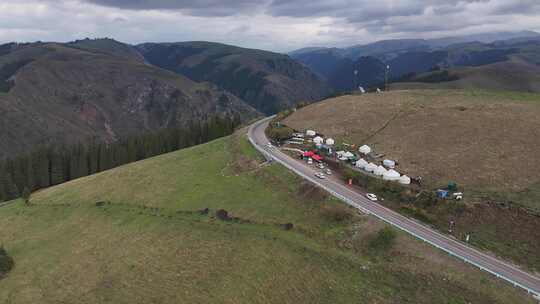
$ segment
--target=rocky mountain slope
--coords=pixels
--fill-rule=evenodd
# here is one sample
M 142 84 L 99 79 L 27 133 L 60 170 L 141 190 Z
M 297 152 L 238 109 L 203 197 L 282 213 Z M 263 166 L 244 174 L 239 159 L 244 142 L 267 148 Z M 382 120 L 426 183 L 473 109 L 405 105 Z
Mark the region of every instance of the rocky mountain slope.
M 244 120 L 250 119 L 258 115 L 257 111 L 232 94 L 217 88 L 214 84 L 196 82 L 186 77 L 147 64 L 133 48 L 115 42 L 99 40 L 95 41 L 83 41 L 67 44 L 44 43 L 26 44 L 11 44 L 0 47 L 0 124 L 0 157 L 16 155 L 40 144 L 84 142 L 92 138 L 105 141 L 113 141 L 123 136 L 165 128 L 185 125 L 193 121 L 200 121 L 214 115 L 237 116 Z
M 258 110 L 268 114 L 272 114 L 282 109 L 302 101 L 308 102 L 320 99 L 328 95 L 331 91 L 324 81 L 305 66 L 293 60 L 289 56 L 265 51 L 241 48 L 222 44 L 206 42 L 185 42 L 181 43 L 140 44 L 136 47 L 149 63 L 175 72 L 186 76 L 196 81 L 209 81 L 231 92 Z

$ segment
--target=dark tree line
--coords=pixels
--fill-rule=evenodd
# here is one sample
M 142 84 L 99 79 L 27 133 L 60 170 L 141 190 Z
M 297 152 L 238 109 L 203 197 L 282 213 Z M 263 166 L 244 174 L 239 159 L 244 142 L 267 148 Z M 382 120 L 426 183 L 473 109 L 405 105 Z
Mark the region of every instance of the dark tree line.
M 239 117 L 229 118 L 214 116 L 202 122 L 190 122 L 187 127 L 163 129 L 155 132 L 129 137 L 110 144 L 94 141 L 85 144 L 65 145 L 55 145 L 38 148 L 28 154 L 9 159 L 0 160 L 0 202 L 20 197 L 25 188 L 32 191 L 63 183 L 81 177 L 90 175 L 122 165 L 154 156 L 203 143 L 224 136 L 231 134 L 240 123 Z

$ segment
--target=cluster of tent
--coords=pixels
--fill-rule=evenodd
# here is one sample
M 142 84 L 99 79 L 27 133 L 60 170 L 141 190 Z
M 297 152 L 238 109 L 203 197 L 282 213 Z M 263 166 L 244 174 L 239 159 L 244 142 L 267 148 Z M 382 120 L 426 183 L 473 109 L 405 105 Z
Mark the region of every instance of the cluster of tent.
M 338 151 L 336 153 L 339 160 L 348 160 L 354 163 L 356 167 L 383 178 L 383 180 L 394 181 L 407 185 L 411 183 L 411 178 L 406 175 L 402 175 L 394 169 L 396 164 L 395 161 L 387 159 L 383 161 L 383 165 L 377 165 L 373 163 L 369 163 L 362 158 L 356 161 L 356 155 L 348 151 Z M 317 136 L 315 131 L 311 130 L 307 130 L 305 135 L 313 137 L 313 143 L 318 146 L 326 145 L 327 146 L 333 146 L 335 143 L 334 139 L 330 138 L 325 139 L 321 136 Z M 364 155 L 370 154 L 373 150 L 367 145 L 362 145 L 358 150 L 358 152 Z
M 324 144 L 328 146 L 331 146 L 335 144 L 335 140 L 331 138 L 327 138 L 326 141 L 323 137 L 319 136 L 316 136 L 316 131 L 312 130 L 307 130 L 306 133 L 307 136 L 314 137 L 313 139 L 313 143 L 317 145 L 321 145 Z
M 351 161 L 356 159 L 356 156 L 352 153 L 348 151 L 337 151 L 336 154 L 337 158 L 342 161 L 351 160 Z
M 400 173 L 393 169 L 393 166 L 395 166 L 395 162 L 388 160 L 390 162 L 383 162 L 388 169 L 381 165 L 377 165 L 373 163 L 370 163 L 363 159 L 359 159 L 359 160 L 355 162 L 355 166 L 366 171 L 375 175 L 383 178 L 383 180 L 394 181 L 407 185 L 411 183 L 411 178 L 406 175 L 401 175 Z M 386 164 L 391 164 L 393 163 L 392 168 Z

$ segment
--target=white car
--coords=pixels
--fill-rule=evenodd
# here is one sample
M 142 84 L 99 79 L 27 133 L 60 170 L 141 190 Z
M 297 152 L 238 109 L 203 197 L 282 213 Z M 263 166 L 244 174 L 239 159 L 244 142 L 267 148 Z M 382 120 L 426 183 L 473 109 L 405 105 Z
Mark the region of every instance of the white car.
M 378 199 L 376 195 L 372 193 L 368 193 L 366 194 L 366 198 L 367 198 L 372 201 L 378 201 Z
M 325 179 L 326 178 L 324 174 L 322 173 L 315 173 L 316 174 L 314 175 L 320 179 Z
M 326 175 L 332 175 L 332 171 L 330 169 L 326 169 L 325 171 Z
M 313 164 L 313 162 L 312 158 L 308 158 L 307 162 L 309 165 Z
M 271 143 L 267 143 L 267 147 L 271 148 L 272 147 L 273 147 Z

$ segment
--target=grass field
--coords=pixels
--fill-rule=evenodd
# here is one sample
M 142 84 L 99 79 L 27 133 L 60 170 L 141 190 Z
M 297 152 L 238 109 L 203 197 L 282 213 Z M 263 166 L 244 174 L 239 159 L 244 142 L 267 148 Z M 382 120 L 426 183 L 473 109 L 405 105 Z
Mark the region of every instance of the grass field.
M 335 209 L 343 211 L 344 205 L 311 188 L 279 165 L 260 166 L 261 160 L 241 134 L 203 145 L 145 160 L 71 182 L 33 194 L 29 208 L 18 201 L 0 209 L 0 239 L 17 265 L 0 283 L 0 303 L 352 303 L 535 303 L 523 292 L 400 233 L 391 251 L 371 252 L 367 242 L 385 225 L 370 217 L 358 215 L 339 221 L 328 212 Z M 213 213 L 221 207 L 237 220 L 221 221 Z M 293 230 L 282 229 L 283 223 L 294 223 Z M 210 207 L 209 215 L 198 211 Z
M 472 89 L 481 88 L 491 90 L 503 90 L 540 93 L 540 65 L 533 63 L 531 58 L 524 60 L 518 56 L 513 56 L 511 60 L 485 65 L 474 67 L 459 67 L 451 68 L 447 71 L 453 76 L 458 76 L 458 80 L 435 83 L 417 82 L 413 78 L 412 82 L 398 83 L 394 83 L 389 86 L 393 89 L 399 90 L 406 89 Z M 433 74 L 429 72 L 417 76 L 420 78 Z
M 313 129 L 348 143 L 367 144 L 387 158 L 399 160 L 398 170 L 402 173 L 423 178 L 424 188 L 432 190 L 443 187 L 450 181 L 456 181 L 461 190 L 465 192 L 466 209 L 454 208 L 452 202 L 441 203 L 426 210 L 429 222 L 446 232 L 450 220 L 455 222 L 454 236 L 464 238 L 466 234 L 472 234 L 472 243 L 483 249 L 509 259 L 532 270 L 540 271 L 540 219 L 537 215 L 540 210 L 540 172 L 534 168 L 540 167 L 540 119 L 540 95 L 527 93 L 477 90 L 410 90 L 358 96 L 345 96 L 332 99 L 300 109 L 285 120 L 286 124 L 297 129 Z M 391 204 L 389 206 L 401 211 L 404 204 Z
M 419 91 L 395 91 L 383 94 L 371 94 L 360 96 L 344 96 L 303 108 L 285 120 L 286 124 L 297 129 L 313 128 L 322 133 L 351 143 L 372 145 L 377 153 L 385 153 L 385 157 L 399 160 L 399 170 L 412 176 L 422 176 L 425 182 L 434 187 L 442 186 L 451 181 L 455 181 L 466 189 L 477 188 L 485 191 L 506 192 L 526 191 L 540 183 L 540 173 L 532 168 L 540 167 L 540 132 L 540 95 L 534 94 L 504 92 L 444 90 L 423 90 Z M 531 208 L 540 208 L 539 199 L 526 205 Z

